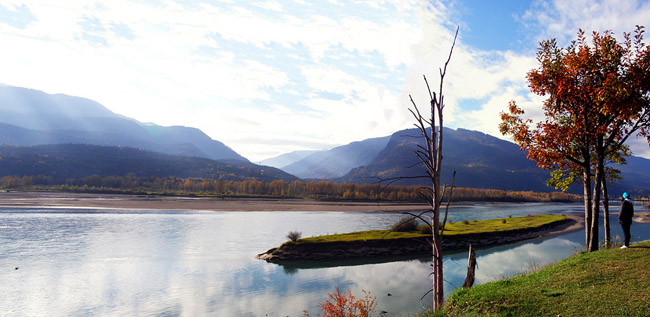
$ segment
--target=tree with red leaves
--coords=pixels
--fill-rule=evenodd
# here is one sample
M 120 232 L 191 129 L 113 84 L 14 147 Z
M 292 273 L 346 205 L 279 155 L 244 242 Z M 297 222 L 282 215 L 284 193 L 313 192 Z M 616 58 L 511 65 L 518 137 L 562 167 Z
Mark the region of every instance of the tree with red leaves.
M 578 39 L 565 48 L 559 48 L 554 39 L 541 42 L 537 57 L 540 67 L 529 72 L 527 78 L 532 92 L 542 96 L 548 96 L 543 105 L 545 119 L 532 128 L 533 120 L 523 118 L 524 111 L 512 100 L 508 112 L 501 115 L 500 131 L 505 135 L 511 135 L 523 150 L 528 151 L 527 156 L 543 168 L 556 170 L 552 173 L 556 185 L 566 186 L 578 174 L 582 175 L 578 181 L 583 184 L 585 211 L 585 227 L 586 249 L 591 252 L 599 249 L 598 224 L 601 194 L 606 175 L 606 161 L 623 162 L 630 153 L 624 143 L 629 137 L 637 134 L 646 137 L 650 143 L 650 48 L 643 43 L 643 27 L 637 26 L 633 37 L 628 33 L 624 33 L 624 41 L 619 44 L 610 30 L 601 34 L 594 32 L 590 46 L 582 30 L 578 31 Z

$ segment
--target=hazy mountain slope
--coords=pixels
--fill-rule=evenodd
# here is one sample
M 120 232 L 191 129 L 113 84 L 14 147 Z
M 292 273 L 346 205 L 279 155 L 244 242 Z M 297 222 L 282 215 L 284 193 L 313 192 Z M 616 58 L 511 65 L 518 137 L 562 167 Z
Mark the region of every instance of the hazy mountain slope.
M 310 150 L 305 150 L 301 151 L 295 151 L 287 153 L 260 161 L 259 164 L 262 165 L 270 166 L 278 168 L 282 168 L 293 163 L 305 158 L 305 157 L 320 151 Z
M 609 188 L 608 193 L 611 195 L 619 195 L 626 191 L 637 194 L 642 194 L 646 195 L 650 194 L 650 160 L 639 157 L 632 156 L 627 159 L 627 164 L 618 165 L 612 166 L 615 168 L 620 170 L 623 179 Z
M 169 155 L 138 149 L 126 147 L 115 147 L 75 144 L 60 144 L 58 145 L 43 145 L 27 147 L 0 146 L 0 176 L 48 176 L 60 181 L 72 178 L 81 178 L 95 175 L 100 176 L 125 176 L 131 173 L 137 177 L 194 177 L 219 180 L 244 180 L 251 179 L 267 181 L 279 180 L 290 181 L 298 179 L 276 168 L 259 166 L 251 163 L 239 161 L 237 165 L 231 164 L 225 162 L 194 157 Z
M 54 95 L 35 90 L 8 86 L 0 86 L 0 123 L 11 125 L 3 127 L 4 131 L 15 136 L 6 138 L 5 144 L 21 146 L 39 144 L 82 143 L 102 145 L 135 147 L 163 153 L 195 156 L 220 160 L 247 160 L 219 141 L 213 140 L 198 129 L 177 126 L 164 127 L 153 124 L 144 124 L 132 119 L 113 113 L 98 103 L 88 99 L 58 94 Z M 32 131 L 28 133 L 21 129 L 12 130 L 12 126 Z M 20 143 L 23 138 L 30 141 L 26 143 Z M 48 133 L 33 133 L 34 130 Z
M 450 185 L 452 172 L 457 170 L 456 185 L 462 187 L 487 188 L 493 189 L 547 191 L 553 190 L 545 185 L 550 171 L 539 169 L 534 162 L 526 158 L 525 153 L 515 144 L 479 132 L 462 129 L 445 129 L 443 149 L 443 169 L 442 182 Z M 398 184 L 427 184 L 427 179 L 411 178 L 426 174 L 414 152 L 418 141 L 423 144 L 418 130 L 410 129 L 397 132 L 393 135 L 385 148 L 378 154 L 376 159 L 366 166 L 354 169 L 338 180 L 342 182 L 369 183 L 382 179 L 388 179 L 398 177 L 412 177 L 398 181 Z M 611 188 L 610 192 L 613 194 L 622 188 L 632 191 L 650 191 L 650 160 L 632 157 L 628 165 L 618 166 L 622 171 L 623 180 Z M 572 186 L 572 192 L 581 193 L 582 189 L 579 185 Z
M 282 168 L 285 171 L 301 178 L 308 178 L 327 179 L 341 177 L 356 167 L 365 165 L 374 160 L 377 155 L 386 145 L 391 137 L 387 136 L 386 137 L 374 138 L 364 140 L 337 147 L 327 151 L 322 151 L 311 154 L 303 159 Z

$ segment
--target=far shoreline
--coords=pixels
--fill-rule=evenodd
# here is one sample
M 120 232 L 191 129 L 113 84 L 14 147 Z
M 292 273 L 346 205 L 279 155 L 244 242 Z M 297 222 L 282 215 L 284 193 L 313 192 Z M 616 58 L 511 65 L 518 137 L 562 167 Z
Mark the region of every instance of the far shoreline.
M 204 197 L 147 195 L 110 194 L 90 193 L 16 191 L 5 191 L 0 193 L 0 208 L 29 208 L 112 209 L 162 210 L 186 210 L 226 212 L 393 212 L 424 211 L 429 208 L 427 204 L 408 202 L 385 202 L 333 201 L 310 199 L 256 198 L 226 198 Z M 635 211 L 634 222 L 650 223 L 650 211 Z M 453 205 L 457 206 L 468 203 L 481 203 L 472 201 L 473 202 L 458 202 Z M 618 210 L 609 210 L 613 214 L 618 214 Z M 530 202 L 534 203 L 555 203 L 553 202 Z M 491 201 L 485 203 L 500 203 Z M 517 203 L 515 202 L 501 202 L 505 203 Z
M 225 198 L 146 195 L 106 194 L 58 192 L 50 192 L 11 191 L 7 192 L 0 192 L 0 208 L 63 208 L 86 209 L 128 209 L 151 210 L 189 210 L 231 212 L 273 212 L 277 211 L 292 212 L 397 212 L 427 210 L 427 204 L 407 202 L 383 202 L 331 201 L 324 201 L 312 199 L 253 198 Z

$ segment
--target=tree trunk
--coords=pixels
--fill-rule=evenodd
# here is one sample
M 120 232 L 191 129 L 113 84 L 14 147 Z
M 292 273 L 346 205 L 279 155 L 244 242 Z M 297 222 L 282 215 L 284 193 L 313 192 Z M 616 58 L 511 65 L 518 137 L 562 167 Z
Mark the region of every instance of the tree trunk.
M 592 200 L 593 205 L 591 209 L 592 215 L 591 219 L 590 232 L 590 239 L 588 251 L 597 251 L 599 248 L 599 220 L 600 206 L 601 184 L 601 179 L 602 175 L 599 170 L 601 168 L 597 168 L 594 183 L 594 194 Z
M 600 202 L 600 198 L 602 190 L 602 184 L 604 176 L 604 155 L 601 147 L 598 147 L 596 151 L 596 161 L 594 183 L 592 202 L 592 206 L 591 210 L 592 214 L 590 226 L 590 239 L 588 251 L 597 251 L 599 248 L 599 224 Z
M 589 244 L 591 240 L 591 229 L 590 231 L 592 219 L 591 207 L 591 179 L 590 168 L 587 166 L 583 172 L 583 193 L 584 197 L 585 219 L 585 250 L 590 250 Z
M 444 288 L 443 267 L 442 244 L 439 238 L 436 243 L 434 241 L 433 256 L 433 306 L 434 312 L 442 308 L 444 304 Z
M 440 222 L 439 218 L 440 212 L 438 195 L 438 190 L 439 186 L 436 186 L 435 177 L 434 178 L 432 198 L 433 202 L 432 223 L 433 227 L 432 234 L 432 257 L 433 295 L 433 307 L 434 311 L 441 309 L 444 304 L 443 266 L 442 249 L 442 244 L 440 232 Z
M 611 244 L 611 234 L 609 220 L 609 213 L 608 194 L 606 180 L 607 179 L 603 176 L 602 180 L 603 210 L 604 225 L 605 243 L 606 248 L 610 248 Z
M 600 198 L 602 190 L 602 184 L 604 180 L 604 150 L 602 147 L 602 136 L 597 141 L 595 174 L 594 181 L 594 193 L 592 200 L 593 205 L 591 210 L 592 212 L 592 216 L 590 228 L 590 241 L 588 251 L 597 251 L 599 248 L 599 224 L 600 202 Z

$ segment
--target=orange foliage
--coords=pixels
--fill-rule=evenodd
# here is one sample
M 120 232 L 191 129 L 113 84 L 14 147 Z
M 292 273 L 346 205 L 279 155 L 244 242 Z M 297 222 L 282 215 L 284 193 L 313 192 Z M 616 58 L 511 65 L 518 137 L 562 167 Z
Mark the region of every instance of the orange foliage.
M 164 178 L 151 177 L 145 178 L 114 176 L 103 177 L 95 176 L 79 179 L 71 179 L 62 184 L 54 182 L 50 177 L 25 177 L 5 176 L 0 178 L 0 189 L 34 190 L 50 189 L 62 191 L 112 193 L 160 194 L 181 195 L 203 195 L 210 196 L 251 197 L 303 198 L 322 199 L 372 201 L 384 200 L 391 201 L 408 201 L 413 202 L 420 201 L 420 186 L 381 186 L 374 184 L 362 184 L 293 181 L 289 183 L 276 181 L 270 183 L 256 180 L 234 181 L 222 181 L 202 179 Z M 574 201 L 580 198 L 575 195 L 558 192 L 544 193 L 467 188 L 455 188 L 452 201 Z
M 365 296 L 358 300 L 352 295 L 350 289 L 347 292 L 341 293 L 337 287 L 336 292 L 327 294 L 330 299 L 320 304 L 320 305 L 325 317 L 353 317 L 357 316 L 366 317 L 372 316 L 375 311 L 377 303 L 375 297 L 371 296 L 371 292 L 362 291 Z M 308 316 L 308 314 L 305 310 L 305 315 Z

